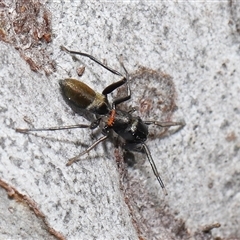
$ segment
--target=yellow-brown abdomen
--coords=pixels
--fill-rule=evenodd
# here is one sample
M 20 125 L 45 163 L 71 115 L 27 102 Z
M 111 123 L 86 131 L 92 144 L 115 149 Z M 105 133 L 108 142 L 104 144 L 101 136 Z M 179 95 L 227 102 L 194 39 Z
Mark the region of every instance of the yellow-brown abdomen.
M 77 108 L 85 109 L 95 114 L 103 115 L 108 114 L 110 107 L 107 99 L 105 95 L 96 92 L 83 82 L 73 79 L 66 79 L 60 81 L 60 85 L 62 89 L 64 95 L 70 103 L 74 104 Z
M 66 79 L 60 81 L 60 85 L 62 89 L 64 96 L 72 103 L 76 106 L 80 108 L 85 109 L 90 105 L 92 104 L 96 96 L 96 92 L 84 83 L 80 81 L 73 79 Z

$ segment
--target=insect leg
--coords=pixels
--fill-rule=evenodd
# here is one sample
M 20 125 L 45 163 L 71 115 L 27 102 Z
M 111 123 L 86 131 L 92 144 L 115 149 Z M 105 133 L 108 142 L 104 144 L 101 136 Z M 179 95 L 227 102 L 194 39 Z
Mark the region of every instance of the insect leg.
M 165 195 L 168 195 L 164 185 L 163 181 L 162 181 L 157 169 L 152 157 L 150 152 L 148 148 L 145 144 L 142 144 L 144 150 L 146 154 L 150 164 L 154 173 L 154 174 L 156 177 L 159 183 L 163 190 Z
M 55 127 L 41 128 L 36 129 L 34 128 L 25 129 L 21 128 L 15 128 L 16 132 L 25 133 L 36 131 L 47 131 L 64 130 L 68 129 L 81 128 L 90 128 L 91 126 L 92 125 L 82 124 L 78 124 L 76 125 L 72 125 L 59 127 Z
M 114 74 L 123 77 L 121 80 L 114 83 L 105 88 L 102 93 L 104 95 L 106 95 L 112 92 L 119 87 L 126 83 L 127 85 L 127 96 L 114 100 L 112 105 L 114 109 L 116 105 L 125 101 L 129 100 L 131 97 L 131 91 L 128 82 L 129 76 L 128 78 L 128 73 L 125 67 L 122 62 L 121 60 L 120 63 L 124 70 L 126 74 L 126 78 L 124 75 L 117 71 L 107 66 L 91 55 L 86 53 L 79 52 L 70 50 L 63 46 L 60 46 L 61 50 L 65 51 L 71 54 L 75 54 L 87 57 L 89 58 L 103 67 Z
M 127 81 L 126 77 L 123 77 L 122 79 L 118 81 L 111 84 L 105 88 L 102 92 L 103 95 L 106 95 L 112 92 L 127 82 Z
M 97 145 L 101 142 L 102 142 L 108 138 L 108 135 L 104 136 L 99 139 L 95 142 L 83 152 L 76 156 L 70 159 L 69 160 L 66 165 L 69 166 L 75 162 L 79 161 L 80 160 L 79 158 L 90 151 Z
M 120 63 L 123 68 L 125 72 L 126 76 L 121 79 L 120 81 L 113 83 L 105 88 L 102 93 L 102 94 L 106 95 L 112 92 L 119 87 L 126 83 L 127 85 L 127 96 L 119 98 L 114 100 L 112 104 L 112 108 L 115 109 L 117 105 L 130 99 L 131 97 L 131 90 L 129 84 L 129 75 L 122 61 L 120 61 Z
M 109 71 L 116 75 L 124 77 L 121 73 L 107 66 L 91 55 L 86 53 L 74 51 L 70 50 L 63 46 L 59 47 L 62 48 L 60 49 L 71 54 L 74 54 L 83 56 L 87 57 L 100 65 Z
M 152 125 L 150 124 L 156 125 L 161 127 L 165 127 L 178 126 L 183 126 L 181 127 L 185 126 L 185 122 L 162 122 L 151 120 L 147 120 L 149 121 L 145 121 L 143 122 L 147 125 Z
M 123 78 L 123 79 L 110 85 L 104 89 L 102 93 L 105 95 L 109 94 L 110 93 L 116 89 L 121 86 L 125 83 L 127 84 L 127 96 L 126 96 L 113 100 L 112 107 L 114 109 L 117 107 L 115 106 L 130 99 L 131 97 L 131 92 L 128 82 L 126 78 Z
M 131 97 L 131 90 L 129 84 L 129 75 L 122 61 L 120 61 L 121 65 L 123 68 L 125 72 L 126 77 L 124 78 L 126 79 L 125 82 L 127 86 L 127 96 L 119 98 L 114 100 L 112 104 L 113 108 L 117 107 L 115 106 L 130 99 Z

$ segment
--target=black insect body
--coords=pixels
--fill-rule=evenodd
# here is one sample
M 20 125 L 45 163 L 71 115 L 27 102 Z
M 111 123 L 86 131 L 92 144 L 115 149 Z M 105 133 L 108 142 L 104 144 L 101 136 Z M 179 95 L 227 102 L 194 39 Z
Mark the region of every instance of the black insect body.
M 148 132 L 148 126 L 138 117 L 134 117 L 130 114 L 126 112 L 119 110 L 117 110 L 114 118 L 112 126 L 110 126 L 114 131 L 126 141 L 126 144 L 139 144 L 143 143 L 147 140 Z
M 24 133 L 32 131 L 39 131 L 58 130 L 74 128 L 88 128 L 93 129 L 99 126 L 100 122 L 103 122 L 103 126 L 102 130 L 103 136 L 95 142 L 88 148 L 77 156 L 69 160 L 67 164 L 69 166 L 74 162 L 78 161 L 81 156 L 87 153 L 97 145 L 107 139 L 110 135 L 111 131 L 113 131 L 119 135 L 124 141 L 124 148 L 129 150 L 136 151 L 140 150 L 145 152 L 150 163 L 153 171 L 165 194 L 167 194 L 165 187 L 161 179 L 150 152 L 145 143 L 148 136 L 148 125 L 152 124 L 163 127 L 178 126 L 176 125 L 182 126 L 185 124 L 181 122 L 172 122 L 144 121 L 140 117 L 136 117 L 131 113 L 135 110 L 126 111 L 117 109 L 117 105 L 131 99 L 131 92 L 128 80 L 129 79 L 127 70 L 121 62 L 121 65 L 125 71 L 126 77 L 117 71 L 105 65 L 91 55 L 84 53 L 67 50 L 64 46 L 60 48 L 69 53 L 84 56 L 89 58 L 114 74 L 122 77 L 122 79 L 106 87 L 102 93 L 97 93 L 87 85 L 84 83 L 74 79 L 66 79 L 59 82 L 64 95 L 68 100 L 78 108 L 86 110 L 94 114 L 97 117 L 92 121 L 90 125 L 81 124 L 63 127 L 57 127 L 37 129 L 16 129 L 16 131 Z M 115 99 L 111 105 L 108 101 L 107 95 L 109 94 L 124 84 L 127 86 L 127 96 Z

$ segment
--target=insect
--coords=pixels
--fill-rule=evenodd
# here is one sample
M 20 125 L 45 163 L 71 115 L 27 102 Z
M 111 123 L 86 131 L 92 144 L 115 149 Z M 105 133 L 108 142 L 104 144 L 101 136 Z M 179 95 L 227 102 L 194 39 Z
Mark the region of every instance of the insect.
M 70 50 L 62 46 L 61 47 L 62 50 L 71 54 L 77 54 L 88 58 L 114 74 L 120 76 L 120 80 L 109 85 L 100 93 L 96 92 L 83 82 L 73 79 L 66 79 L 59 82 L 64 96 L 66 97 L 71 104 L 74 104 L 77 108 L 86 110 L 95 115 L 95 117 L 89 125 L 85 124 L 80 124 L 68 126 L 33 129 L 23 129 L 17 128 L 16 132 L 27 133 L 33 131 L 45 131 L 78 128 L 83 128 L 94 129 L 98 127 L 102 121 L 103 124 L 102 131 L 103 136 L 101 137 L 85 150 L 78 155 L 70 159 L 67 164 L 68 166 L 79 160 L 81 156 L 89 152 L 99 144 L 109 138 L 113 130 L 124 141 L 123 148 L 130 151 L 143 151 L 146 155 L 154 173 L 161 187 L 166 195 L 168 195 L 163 182 L 159 174 L 148 147 L 145 143 L 148 136 L 148 125 L 154 125 L 162 127 L 183 126 L 184 122 L 162 122 L 151 120 L 144 121 L 140 117 L 132 115 L 135 109 L 131 109 L 128 111 L 121 110 L 117 108 L 119 104 L 129 100 L 131 97 L 131 90 L 129 84 L 129 75 L 121 60 L 120 63 L 125 72 L 125 75 L 107 66 L 89 54 Z M 126 84 L 127 90 L 127 95 L 113 100 L 111 105 L 108 100 L 108 95 L 124 84 Z

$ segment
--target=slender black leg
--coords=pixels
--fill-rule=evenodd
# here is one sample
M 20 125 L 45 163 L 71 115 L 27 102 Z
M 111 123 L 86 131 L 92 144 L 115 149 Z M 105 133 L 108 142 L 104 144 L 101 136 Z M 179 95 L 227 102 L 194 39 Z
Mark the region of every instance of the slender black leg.
M 154 173 L 154 174 L 156 177 L 159 183 L 163 190 L 165 195 L 168 195 L 164 185 L 163 181 L 162 181 L 157 169 L 152 157 L 150 152 L 148 148 L 145 144 L 142 144 L 144 150 L 146 154 L 150 164 Z
M 121 80 L 110 85 L 103 90 L 102 94 L 106 95 L 110 93 L 119 87 L 126 83 L 127 85 L 127 96 L 119 98 L 114 100 L 112 104 L 112 108 L 115 109 L 117 105 L 130 99 L 131 97 L 131 90 L 129 84 L 129 75 L 122 61 L 120 61 L 121 65 L 125 71 L 126 77 L 124 77 Z
M 126 143 L 126 144 L 122 147 L 128 151 L 144 152 L 147 156 L 148 160 L 157 179 L 160 185 L 163 190 L 165 195 L 168 195 L 163 182 L 159 174 L 156 166 L 150 152 L 148 148 L 145 144 Z
M 163 127 L 179 126 L 185 126 L 185 122 L 162 122 L 151 120 L 147 120 L 149 121 L 145 121 L 143 122 L 147 125 L 151 125 L 151 124 Z
M 76 125 L 72 125 L 66 126 L 56 127 L 40 128 L 37 129 L 33 128 L 26 129 L 16 128 L 16 132 L 25 133 L 36 131 L 49 131 L 64 130 L 68 129 L 81 128 L 90 128 L 91 126 L 92 125 L 82 124 L 78 124 Z
M 79 161 L 80 160 L 79 158 L 89 152 L 97 145 L 101 142 L 102 142 L 108 138 L 108 135 L 107 135 L 105 136 L 104 136 L 99 139 L 95 142 L 83 152 L 76 156 L 70 159 L 69 160 L 67 164 L 65 165 L 69 166 L 75 162 Z
M 131 97 L 131 90 L 129 84 L 129 75 L 122 61 L 120 61 L 121 65 L 122 66 L 124 70 L 126 75 L 125 80 L 126 78 L 125 82 L 127 85 L 127 96 L 116 99 L 113 101 L 112 106 L 114 108 L 116 108 L 116 104 L 117 105 L 130 99 Z
M 75 54 L 87 57 L 89 58 L 100 65 L 114 74 L 120 76 L 125 77 L 122 74 L 115 70 L 107 66 L 94 57 L 89 54 L 75 51 L 68 50 L 66 47 L 62 46 L 60 47 L 61 49 L 62 50 L 71 54 Z
M 106 95 L 112 92 L 121 86 L 126 83 L 127 85 L 127 96 L 114 100 L 112 104 L 113 109 L 115 109 L 116 105 L 128 100 L 131 98 L 131 92 L 128 81 L 129 80 L 129 76 L 127 71 L 125 67 L 122 62 L 123 61 L 120 61 L 121 65 L 123 68 L 126 74 L 126 78 L 124 75 L 117 71 L 107 66 L 94 57 L 86 53 L 79 52 L 75 51 L 72 51 L 63 46 L 61 46 L 61 50 L 65 51 L 71 54 L 75 54 L 87 57 L 89 58 L 100 65 L 114 74 L 123 77 L 121 80 L 114 83 L 108 86 L 103 90 L 102 94 L 105 95 Z
M 107 95 L 115 90 L 126 83 L 127 81 L 126 77 L 123 77 L 122 79 L 118 81 L 111 84 L 105 88 L 102 92 L 103 95 Z

